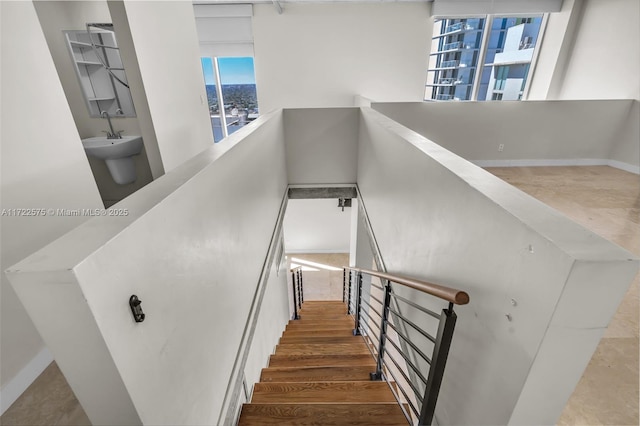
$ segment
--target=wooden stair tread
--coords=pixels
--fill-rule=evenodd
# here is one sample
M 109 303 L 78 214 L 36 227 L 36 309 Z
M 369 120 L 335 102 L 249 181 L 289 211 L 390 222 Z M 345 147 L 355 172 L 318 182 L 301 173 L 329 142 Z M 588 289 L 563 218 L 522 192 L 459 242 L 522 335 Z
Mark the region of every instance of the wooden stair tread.
M 284 367 L 307 366 L 339 366 L 362 365 L 374 365 L 375 361 L 369 352 L 369 354 L 357 354 L 337 355 L 333 354 L 317 355 L 281 355 L 277 354 L 271 355 L 269 362 L 269 367 Z
M 294 336 L 290 336 L 284 335 L 280 339 L 279 343 L 282 344 L 306 343 L 315 344 L 326 344 L 349 343 L 357 343 L 363 339 L 359 336 Z
M 268 367 L 262 370 L 261 375 L 261 382 L 302 382 L 325 381 L 370 381 L 369 374 L 375 370 L 375 365 L 373 362 L 371 364 L 346 366 L 316 366 L 294 367 Z
M 350 344 L 340 343 L 328 345 L 324 344 L 280 344 L 276 346 L 276 354 L 304 355 L 325 354 L 370 354 L 369 350 L 364 342 Z
M 339 401 L 345 403 L 395 402 L 395 398 L 386 382 L 380 381 L 330 381 L 325 382 L 286 382 L 256 383 L 254 389 L 251 403 L 304 403 L 333 402 Z
M 313 331 L 342 330 L 353 330 L 354 326 L 354 323 L 346 324 L 319 324 L 311 325 L 298 323 L 300 324 L 287 325 L 284 331 Z
M 353 335 L 351 328 L 347 329 L 338 329 L 310 330 L 287 330 L 283 333 L 282 337 L 308 337 L 315 336 L 319 337 L 322 336 L 327 337 L 331 336 L 340 337 L 348 337 Z
M 244 404 L 238 425 L 242 426 L 263 425 L 365 425 L 401 425 L 406 426 L 407 422 L 398 404 L 394 403 L 362 404 L 342 404 L 338 403 L 328 404 Z

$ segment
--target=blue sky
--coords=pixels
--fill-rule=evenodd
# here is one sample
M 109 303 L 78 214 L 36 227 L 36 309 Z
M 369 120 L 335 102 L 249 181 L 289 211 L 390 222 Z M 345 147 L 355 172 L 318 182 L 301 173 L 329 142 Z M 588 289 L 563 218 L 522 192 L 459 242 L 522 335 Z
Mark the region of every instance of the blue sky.
M 221 80 L 222 85 L 229 84 L 255 84 L 254 66 L 252 57 L 227 57 L 225 58 L 218 58 L 218 62 Z M 206 85 L 215 85 L 215 79 L 212 60 L 211 58 L 201 58 Z

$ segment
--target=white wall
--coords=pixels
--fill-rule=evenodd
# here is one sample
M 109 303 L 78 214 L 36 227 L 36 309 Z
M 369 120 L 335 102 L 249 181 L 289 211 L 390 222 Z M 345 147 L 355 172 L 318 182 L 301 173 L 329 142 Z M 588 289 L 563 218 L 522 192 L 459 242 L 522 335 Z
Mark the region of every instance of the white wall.
M 135 51 L 163 164 L 165 171 L 169 171 L 213 144 L 213 137 L 208 108 L 192 3 L 183 1 L 133 1 L 125 0 L 124 6 Z
M 258 99 L 261 112 L 283 107 L 289 108 L 333 106 L 351 106 L 355 95 L 362 95 L 381 101 L 403 100 L 418 101 L 423 99 L 429 45 L 431 34 L 430 3 L 401 3 L 349 4 L 342 3 L 320 4 L 283 4 L 284 11 L 280 16 L 271 4 L 254 4 L 253 32 Z
M 348 253 L 350 248 L 351 207 L 346 207 L 344 212 L 339 208 L 337 199 L 293 199 L 288 201 L 284 227 L 286 253 Z
M 2 97 L 1 158 L 1 209 L 38 208 L 83 208 L 92 209 L 103 207 L 84 152 L 32 2 L 1 2 Z M 1 290 L 1 395 L 3 412 L 19 396 L 51 360 L 42 340 L 2 271 Z M 85 221 L 85 217 L 13 216 L 3 213 L 1 218 L 2 234 L 1 249 L 1 271 Z
M 331 109 L 310 108 L 308 109 L 288 109 L 284 111 L 287 172 L 289 183 L 298 185 L 311 184 L 317 185 L 326 184 L 353 184 L 356 180 L 357 150 L 358 118 L 359 112 L 357 108 L 339 108 Z
M 608 164 L 636 173 L 640 173 L 640 159 L 638 155 L 625 157 L 618 155 L 615 159 L 611 157 L 614 144 L 618 151 L 630 153 L 637 152 L 639 136 L 638 131 L 631 128 L 634 118 L 629 112 L 634 102 L 630 100 L 603 100 L 597 101 L 490 102 L 373 104 L 373 108 L 468 160 L 486 166 L 535 165 L 571 165 Z M 621 133 L 620 128 L 629 128 L 629 132 Z M 504 151 L 497 151 L 500 144 L 504 145 Z
M 286 261 L 277 266 L 274 261 L 272 267 L 262 303 L 265 308 L 260 311 L 252 345 L 244 372 L 250 397 L 255 383 L 259 382 L 261 370 L 268 365 L 269 356 L 274 353 L 275 347 L 285 328 L 290 318 L 289 311 L 289 300 L 291 289 L 287 281 L 289 274 Z
M 640 13 L 640 3 L 636 0 L 584 0 L 584 8 L 561 89 L 560 88 L 557 99 L 640 99 L 640 28 L 637 24 Z
M 572 48 L 576 30 L 581 18 L 582 2 L 574 0 L 563 0 L 560 12 L 549 14 L 544 28 L 544 32 L 540 34 L 539 53 L 535 63 L 535 67 L 531 75 L 527 96 L 527 100 L 538 100 L 555 99 L 565 74 L 567 62 Z
M 614 135 L 612 147 L 610 154 L 610 158 L 617 167 L 622 167 L 634 159 L 640 162 L 640 101 L 635 100 L 629 107 L 628 113 L 623 122 L 619 127 L 617 132 Z M 640 173 L 639 169 L 636 173 Z
M 458 320 L 436 412 L 438 424 L 554 424 L 557 420 L 638 268 L 638 261 L 634 256 L 565 218 L 552 209 L 439 146 L 370 109 L 362 109 L 358 170 L 358 185 L 388 271 L 419 278 L 468 291 L 471 304 L 457 308 Z M 430 299 L 411 293 L 411 299 L 428 307 L 439 310 Z
M 281 112 L 261 118 L 122 201 L 118 207 L 129 211 L 128 216 L 95 218 L 12 268 L 9 277 L 93 424 L 216 424 L 250 308 L 287 185 Z M 138 294 L 147 317 L 143 323 L 134 323 L 127 303 L 131 294 Z M 228 185 L 228 176 L 234 176 L 234 185 Z

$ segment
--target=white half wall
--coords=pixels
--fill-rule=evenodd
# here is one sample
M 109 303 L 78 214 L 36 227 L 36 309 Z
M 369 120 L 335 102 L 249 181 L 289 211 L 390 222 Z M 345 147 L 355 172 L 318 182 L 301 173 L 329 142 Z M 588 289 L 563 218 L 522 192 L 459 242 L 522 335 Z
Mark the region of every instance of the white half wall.
M 637 152 L 640 136 L 633 122 L 635 117 L 629 113 L 634 107 L 634 100 L 596 100 L 588 101 L 477 102 L 437 103 L 432 102 L 410 103 L 375 103 L 371 107 L 464 158 L 484 165 L 575 165 L 608 164 L 636 173 L 640 173 L 640 155 L 624 157 L 618 154 L 612 159 L 613 151 L 630 153 Z M 623 165 L 614 163 L 610 160 L 616 160 Z M 502 143 L 503 151 L 498 150 Z M 624 133 L 619 129 L 628 129 Z
M 283 14 L 278 14 L 273 4 L 255 4 L 253 22 L 255 65 L 259 106 L 264 112 L 279 108 L 322 107 L 331 106 L 351 106 L 355 95 L 362 95 L 381 101 L 419 101 L 423 99 L 429 47 L 432 33 L 431 4 L 426 2 L 358 3 L 334 3 L 328 4 L 283 3 Z
M 370 109 L 362 108 L 358 169 L 358 184 L 374 232 L 388 271 L 464 290 L 470 294 L 470 304 L 456 309 L 458 320 L 436 411 L 437 424 L 478 425 L 514 424 L 555 424 L 638 268 L 638 260 L 633 255 L 576 224 L 542 203 L 414 132 Z M 444 305 L 414 291 L 402 292 L 415 302 L 438 312 Z
M 275 226 L 287 188 L 282 113 L 277 111 L 262 117 L 123 200 L 117 207 L 123 215 L 94 218 L 10 269 L 9 278 L 72 388 L 93 424 L 152 424 L 157 425 L 216 424 Z M 146 318 L 143 323 L 135 323 L 127 302 L 133 293 L 141 299 Z
M 1 361 L 0 374 L 2 412 L 10 406 L 52 360 L 41 338 L 4 274 L 5 269 L 85 221 L 86 217 L 55 216 L 48 209 L 100 209 L 102 205 L 94 180 L 33 4 L 29 2 L 1 2 L 1 119 L 1 226 L 2 230 L 1 251 Z M 36 210 L 22 212 L 18 209 L 45 209 L 44 213 Z
M 351 207 L 346 207 L 343 212 L 339 207 L 337 199 L 290 199 L 288 203 L 284 224 L 285 246 L 287 253 L 346 253 L 350 252 L 351 228 Z
M 124 0 L 126 18 L 131 35 L 157 141 L 165 171 L 169 171 L 213 145 L 213 136 L 210 119 L 192 3 L 184 1 L 146 1 Z

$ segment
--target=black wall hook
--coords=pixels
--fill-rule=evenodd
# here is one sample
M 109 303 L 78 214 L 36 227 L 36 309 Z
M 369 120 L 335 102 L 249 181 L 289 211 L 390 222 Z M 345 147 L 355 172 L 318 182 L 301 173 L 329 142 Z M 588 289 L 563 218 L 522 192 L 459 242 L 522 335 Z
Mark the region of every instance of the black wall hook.
M 135 322 L 143 322 L 145 318 L 145 314 L 143 313 L 141 305 L 142 301 L 135 295 L 132 295 L 129 300 L 129 304 L 134 318 Z

